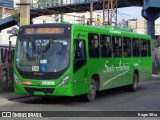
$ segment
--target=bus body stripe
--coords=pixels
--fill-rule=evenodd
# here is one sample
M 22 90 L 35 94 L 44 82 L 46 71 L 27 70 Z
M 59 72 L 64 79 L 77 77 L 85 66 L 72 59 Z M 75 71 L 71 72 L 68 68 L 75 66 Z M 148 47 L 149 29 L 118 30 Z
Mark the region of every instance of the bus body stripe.
M 128 71 L 130 70 L 126 71 L 110 79 L 103 83 L 103 87 L 110 83 L 111 82 L 118 77 L 123 75 L 127 73 L 128 72 L 130 72 Z

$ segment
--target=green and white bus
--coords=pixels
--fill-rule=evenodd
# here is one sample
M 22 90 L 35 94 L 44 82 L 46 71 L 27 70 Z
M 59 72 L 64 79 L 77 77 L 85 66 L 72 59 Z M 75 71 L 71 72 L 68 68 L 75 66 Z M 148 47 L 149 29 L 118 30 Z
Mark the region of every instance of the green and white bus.
M 124 29 L 110 26 L 100 27 L 89 26 L 70 24 L 39 24 L 33 25 L 22 26 L 19 30 L 16 47 L 15 53 L 14 64 L 14 77 L 15 85 L 14 83 L 15 93 L 20 94 L 28 94 L 45 97 L 48 96 L 73 96 L 82 95 L 86 101 L 93 101 L 96 95 L 96 91 L 100 91 L 117 87 L 126 86 L 132 91 L 136 91 L 139 82 L 146 79 L 150 78 L 152 74 L 151 42 L 151 38 L 149 35 L 139 34 L 133 32 L 129 30 Z

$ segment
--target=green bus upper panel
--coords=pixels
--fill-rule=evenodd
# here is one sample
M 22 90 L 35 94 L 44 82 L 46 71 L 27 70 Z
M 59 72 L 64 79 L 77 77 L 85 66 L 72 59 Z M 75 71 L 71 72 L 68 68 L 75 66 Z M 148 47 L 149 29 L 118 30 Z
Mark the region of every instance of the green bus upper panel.
M 121 28 L 110 26 L 91 26 L 79 25 L 73 24 L 73 29 L 79 31 L 85 31 L 93 33 L 97 33 L 98 35 L 98 33 L 111 35 L 118 36 L 129 37 L 133 38 L 146 39 L 151 39 L 150 35 L 145 34 L 141 34 L 133 32 L 132 31 L 132 30 L 127 29 L 123 28 Z

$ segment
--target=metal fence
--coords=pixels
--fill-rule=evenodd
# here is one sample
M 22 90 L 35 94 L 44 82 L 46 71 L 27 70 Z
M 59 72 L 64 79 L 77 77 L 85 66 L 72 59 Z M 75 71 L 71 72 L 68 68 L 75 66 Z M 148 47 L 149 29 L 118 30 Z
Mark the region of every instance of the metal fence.
M 90 2 L 94 1 L 92 2 L 97 1 L 101 1 L 99 0 L 31 0 L 31 8 L 34 9 L 42 9 L 50 7 L 62 6 L 62 5 L 77 4 Z

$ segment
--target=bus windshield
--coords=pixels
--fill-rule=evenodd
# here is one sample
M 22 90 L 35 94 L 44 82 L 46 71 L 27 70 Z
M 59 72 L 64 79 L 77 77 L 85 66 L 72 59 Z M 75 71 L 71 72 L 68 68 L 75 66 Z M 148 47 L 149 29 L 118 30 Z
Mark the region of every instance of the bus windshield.
M 43 39 L 41 38 L 31 38 L 31 37 L 28 39 L 19 39 L 17 45 L 16 65 L 16 67 L 20 70 L 24 72 L 59 72 L 67 68 L 69 64 L 69 52 L 70 40 L 66 38 L 65 39 L 59 38 L 54 39 L 52 38 Z

